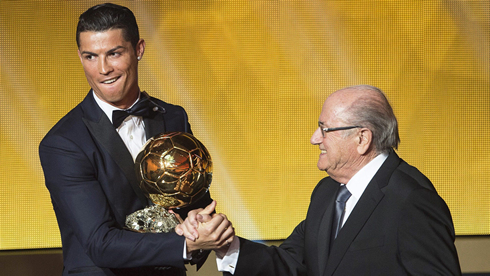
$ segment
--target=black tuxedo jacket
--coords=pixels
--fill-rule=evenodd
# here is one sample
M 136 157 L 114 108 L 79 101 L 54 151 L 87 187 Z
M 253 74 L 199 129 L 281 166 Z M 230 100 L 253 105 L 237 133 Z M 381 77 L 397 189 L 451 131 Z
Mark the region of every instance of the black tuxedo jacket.
M 317 276 L 340 275 L 461 275 L 457 253 L 454 244 L 455 234 L 451 216 L 446 204 L 439 196 L 431 183 L 422 173 L 399 158 L 396 153 L 392 152 L 369 184 L 342 228 L 333 244 L 329 244 L 335 197 L 340 184 L 328 177 L 322 179 L 313 191 L 306 219 L 300 223 L 280 247 L 269 247 L 242 239 L 235 276 L 249 275 L 313 275 Z
M 133 159 L 119 135 L 105 114 L 96 103 L 90 90 L 84 100 L 58 122 L 43 139 L 40 145 L 40 157 L 45 177 L 45 182 L 50 194 L 61 234 L 64 264 L 63 275 L 164 275 L 185 274 L 183 255 L 184 238 L 173 233 L 156 234 L 131 232 L 123 229 L 127 215 L 146 206 L 145 198 L 137 193 L 130 183 L 137 183 Z M 160 109 L 153 112 L 152 117 L 144 119 L 146 135 L 147 139 L 161 132 L 175 131 L 191 132 L 186 113 L 182 107 L 169 104 L 153 98 L 153 103 Z M 184 218 L 190 208 L 204 207 L 212 201 L 208 193 L 193 206 L 176 211 Z

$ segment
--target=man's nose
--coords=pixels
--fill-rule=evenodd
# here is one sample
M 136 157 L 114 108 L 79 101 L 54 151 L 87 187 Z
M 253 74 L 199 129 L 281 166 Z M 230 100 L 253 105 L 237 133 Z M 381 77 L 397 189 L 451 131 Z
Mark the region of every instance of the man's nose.
M 100 74 L 106 75 L 112 71 L 112 67 L 108 61 L 104 58 L 99 58 L 98 65 L 98 69 Z
M 318 127 L 313 134 L 310 140 L 310 142 L 312 145 L 316 145 L 321 143 L 323 139 L 322 132 L 320 128 Z

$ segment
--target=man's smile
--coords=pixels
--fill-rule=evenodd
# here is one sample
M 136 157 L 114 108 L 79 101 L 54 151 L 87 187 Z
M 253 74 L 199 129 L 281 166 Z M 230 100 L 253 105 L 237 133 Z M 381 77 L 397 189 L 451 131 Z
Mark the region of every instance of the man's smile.
M 112 78 L 107 80 L 102 81 L 102 83 L 107 84 L 111 84 L 118 80 L 120 77 L 114 77 L 116 78 Z

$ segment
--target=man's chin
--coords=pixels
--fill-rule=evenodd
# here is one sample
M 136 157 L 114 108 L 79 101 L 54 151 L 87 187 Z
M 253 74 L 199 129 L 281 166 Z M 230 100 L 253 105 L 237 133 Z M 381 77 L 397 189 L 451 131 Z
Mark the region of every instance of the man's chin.
M 111 105 L 119 107 L 123 101 L 123 97 L 119 95 L 111 95 L 108 93 L 115 94 L 107 91 L 104 91 L 102 95 L 103 97 L 100 96 L 100 94 L 96 93 L 97 97 L 103 101 Z M 101 93 L 100 91 L 99 93 Z

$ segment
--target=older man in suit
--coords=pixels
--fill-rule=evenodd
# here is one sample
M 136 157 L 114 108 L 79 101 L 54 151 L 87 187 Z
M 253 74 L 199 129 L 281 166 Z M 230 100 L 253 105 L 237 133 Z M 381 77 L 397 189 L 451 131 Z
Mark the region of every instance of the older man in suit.
M 135 17 L 129 9 L 115 4 L 102 4 L 90 8 L 80 16 L 77 28 L 78 54 L 91 89 L 85 99 L 58 122 L 49 132 L 40 144 L 40 157 L 45 176 L 46 185 L 49 190 L 61 233 L 64 264 L 63 275 L 185 275 L 184 261 L 190 260 L 202 264 L 207 254 L 196 250 L 220 247 L 228 238 L 232 239 L 233 229 L 224 216 L 216 215 L 208 227 L 225 233 L 218 239 L 214 236 L 210 238 L 201 232 L 201 239 L 191 242 L 173 233 L 135 233 L 124 228 L 126 216 L 147 206 L 148 202 L 139 189 L 134 170 L 134 159 L 147 139 L 159 133 L 172 131 L 191 132 L 186 113 L 182 107 L 169 104 L 154 98 L 139 89 L 137 68 L 145 49 L 145 41 L 140 39 Z M 176 210 L 183 218 L 191 208 L 204 207 L 212 202 L 208 192 L 202 199 L 189 208 Z
M 313 191 L 306 219 L 302 221 L 280 247 L 269 247 L 240 238 L 235 238 L 228 250 L 221 249 L 218 260 L 218 268 L 236 276 L 265 275 L 314 275 L 318 276 L 337 275 L 461 275 L 457 253 L 454 244 L 455 233 L 450 213 L 445 203 L 437 193 L 432 184 L 422 173 L 398 157 L 394 150 L 399 145 L 398 125 L 392 109 L 385 96 L 379 89 L 371 86 L 362 85 L 342 89 L 329 96 L 325 101 L 319 120 L 319 126 L 311 138 L 311 143 L 320 149 L 318 168 L 327 172 L 329 176 L 321 180 Z M 196 210 L 189 213 L 189 217 L 177 232 L 192 238 L 199 235 L 195 231 L 195 222 L 207 220 L 208 210 Z

